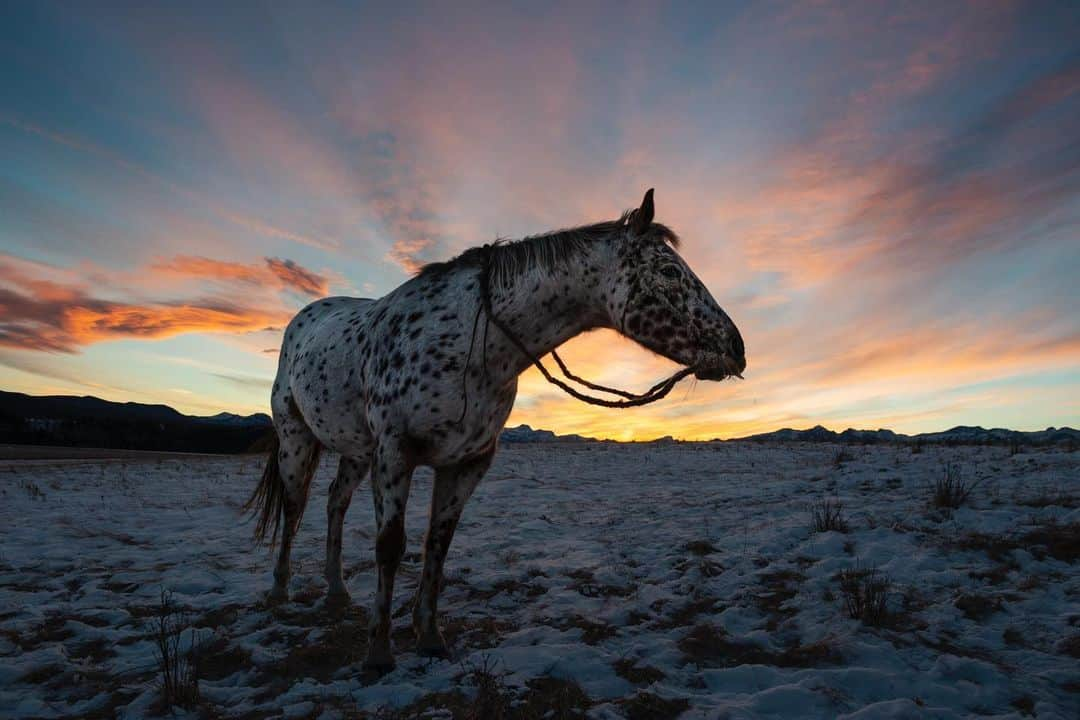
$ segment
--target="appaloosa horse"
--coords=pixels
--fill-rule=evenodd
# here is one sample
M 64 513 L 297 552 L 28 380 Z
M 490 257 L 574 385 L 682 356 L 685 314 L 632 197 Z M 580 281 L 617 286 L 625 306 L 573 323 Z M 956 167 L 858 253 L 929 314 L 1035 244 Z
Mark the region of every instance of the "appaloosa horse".
M 370 471 L 377 530 L 375 549 L 378 577 L 365 669 L 385 670 L 393 667 L 390 611 L 395 574 L 405 548 L 404 514 L 414 467 L 433 466 L 435 478 L 422 575 L 412 616 L 420 654 L 445 655 L 446 647 L 435 617 L 443 564 L 464 505 L 491 464 L 499 434 L 514 404 L 518 374 L 569 339 L 593 328 L 612 328 L 687 368 L 666 382 L 634 400 L 604 403 L 629 406 L 657 399 L 685 374 L 712 381 L 739 374 L 745 367 L 744 345 L 737 328 L 675 250 L 677 235 L 654 220 L 652 189 L 638 208 L 615 220 L 472 249 L 447 262 L 427 265 L 413 278 L 379 300 L 331 297 L 306 306 L 286 327 L 271 399 L 277 443 L 248 506 L 259 514 L 256 538 L 283 533 L 270 599 L 287 601 L 291 544 L 307 502 L 310 483 L 324 446 L 342 456 L 327 504 L 328 527 L 325 570 L 329 603 L 350 600 L 342 576 L 341 553 L 343 519 L 355 488 Z

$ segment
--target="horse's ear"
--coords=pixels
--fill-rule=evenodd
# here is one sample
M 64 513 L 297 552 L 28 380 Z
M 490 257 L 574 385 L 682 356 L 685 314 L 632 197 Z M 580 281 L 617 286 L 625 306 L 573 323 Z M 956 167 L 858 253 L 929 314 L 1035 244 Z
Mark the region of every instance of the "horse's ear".
M 654 189 L 650 188 L 645 194 L 640 207 L 631 214 L 631 229 L 636 234 L 641 234 L 645 232 L 653 222 L 655 212 L 653 199 Z

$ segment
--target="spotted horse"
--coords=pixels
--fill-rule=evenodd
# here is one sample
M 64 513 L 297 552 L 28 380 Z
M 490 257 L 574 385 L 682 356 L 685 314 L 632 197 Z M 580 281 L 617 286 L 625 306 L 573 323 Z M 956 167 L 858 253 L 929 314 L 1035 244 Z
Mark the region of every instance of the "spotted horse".
M 406 546 L 404 516 L 413 470 L 422 465 L 434 467 L 435 477 L 422 571 L 412 613 L 419 654 L 445 657 L 448 651 L 436 619 L 443 565 L 462 510 L 492 462 L 498 437 L 514 404 L 519 374 L 569 339 L 593 328 L 611 328 L 684 367 L 678 374 L 641 395 L 605 388 L 575 377 L 557 360 L 568 377 L 624 398 L 594 402 L 615 407 L 643 404 L 662 397 L 684 375 L 720 381 L 745 369 L 744 343 L 736 326 L 677 252 L 678 238 L 671 229 L 654 221 L 653 190 L 648 191 L 639 207 L 613 220 L 470 249 L 452 260 L 426 265 L 417 275 L 380 299 L 332 297 L 311 303 L 297 314 L 285 331 L 271 399 L 276 442 L 248 508 L 257 516 L 255 539 L 280 544 L 269 601 L 287 601 L 291 547 L 308 498 L 310 484 L 323 447 L 339 453 L 340 461 L 328 498 L 325 573 L 329 604 L 350 602 L 342 574 L 342 527 L 354 490 L 370 472 L 377 532 L 375 550 L 378 576 L 364 669 L 384 673 L 395 666 L 391 647 L 391 604 L 395 575 Z M 544 370 L 544 374 L 565 389 L 571 387 Z M 591 401 L 591 396 L 572 390 L 574 396 Z

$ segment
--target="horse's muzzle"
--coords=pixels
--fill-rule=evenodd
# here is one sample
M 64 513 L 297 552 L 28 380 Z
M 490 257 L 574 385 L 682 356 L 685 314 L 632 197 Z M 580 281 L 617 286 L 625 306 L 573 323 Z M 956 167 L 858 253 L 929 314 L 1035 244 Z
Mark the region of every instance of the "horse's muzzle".
M 700 380 L 708 380 L 719 381 L 732 376 L 742 378 L 741 372 L 745 369 L 746 365 L 745 357 L 741 357 L 737 359 L 725 354 L 721 358 L 720 365 L 695 368 L 694 376 Z

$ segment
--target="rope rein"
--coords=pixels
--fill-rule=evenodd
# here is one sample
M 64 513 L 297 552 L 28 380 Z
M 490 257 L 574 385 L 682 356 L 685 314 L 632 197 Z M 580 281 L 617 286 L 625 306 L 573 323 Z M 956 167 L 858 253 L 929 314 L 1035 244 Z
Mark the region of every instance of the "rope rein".
M 546 380 L 576 399 L 597 406 L 613 408 L 624 408 L 642 406 L 663 399 L 679 381 L 694 372 L 694 368 L 683 368 L 668 378 L 656 384 L 644 393 L 638 394 L 593 383 L 572 373 L 556 351 L 552 350 L 551 355 L 565 377 L 589 389 L 621 397 L 620 401 L 588 395 L 553 375 L 543 364 L 540 358 L 531 352 L 511 329 L 493 311 L 490 290 L 490 259 L 493 247 L 485 244 L 482 249 L 482 265 L 479 279 L 480 303 L 475 320 L 463 380 L 464 397 L 465 401 L 459 423 L 463 420 L 468 406 L 467 385 L 468 367 L 472 354 L 472 343 L 481 311 L 486 313 L 484 335 L 484 367 L 486 367 L 487 323 L 493 323 L 511 342 L 540 372 Z

